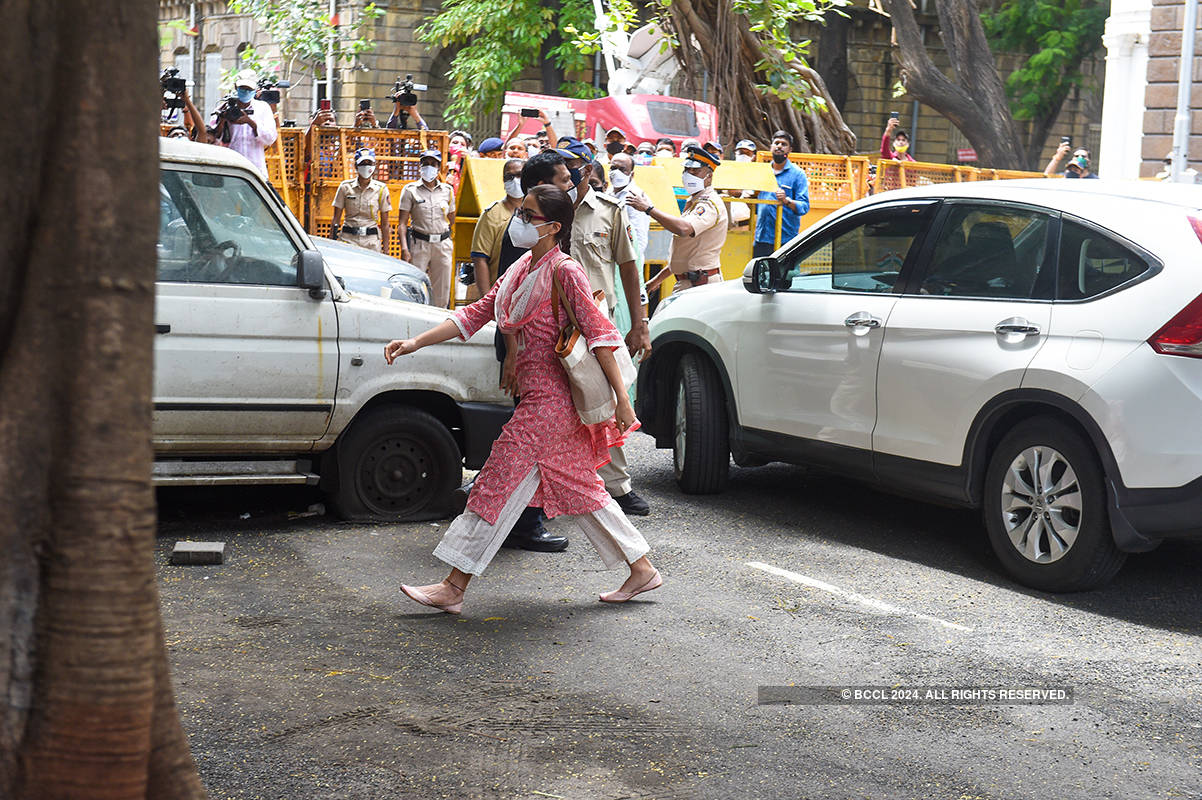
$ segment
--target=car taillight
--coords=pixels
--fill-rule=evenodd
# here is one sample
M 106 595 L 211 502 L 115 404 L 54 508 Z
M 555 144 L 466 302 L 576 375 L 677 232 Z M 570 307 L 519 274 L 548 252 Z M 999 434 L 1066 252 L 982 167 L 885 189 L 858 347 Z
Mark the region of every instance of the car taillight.
M 1190 215 L 1187 217 L 1191 228 L 1202 243 L 1202 217 Z
M 1198 296 L 1150 338 L 1148 342 L 1157 353 L 1168 355 L 1177 355 L 1198 358 L 1202 358 L 1202 296 Z M 1191 217 L 1191 224 L 1195 224 L 1195 231 L 1199 229 Z

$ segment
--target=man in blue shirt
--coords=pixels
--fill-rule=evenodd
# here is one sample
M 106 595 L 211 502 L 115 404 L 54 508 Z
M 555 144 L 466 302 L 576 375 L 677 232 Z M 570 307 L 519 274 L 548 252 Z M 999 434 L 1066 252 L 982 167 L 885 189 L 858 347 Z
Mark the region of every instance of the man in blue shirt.
M 759 200 L 775 200 L 783 204 L 781 223 L 781 244 L 788 242 L 798 234 L 801 217 L 809 211 L 808 179 L 804 171 L 792 164 L 787 158 L 793 147 L 793 137 L 787 132 L 782 130 L 774 133 L 771 145 L 772 165 L 778 185 L 777 192 L 762 191 L 758 195 Z M 753 256 L 758 257 L 769 255 L 776 250 L 775 238 L 777 206 L 762 203 L 756 205 L 757 220 L 753 248 Z

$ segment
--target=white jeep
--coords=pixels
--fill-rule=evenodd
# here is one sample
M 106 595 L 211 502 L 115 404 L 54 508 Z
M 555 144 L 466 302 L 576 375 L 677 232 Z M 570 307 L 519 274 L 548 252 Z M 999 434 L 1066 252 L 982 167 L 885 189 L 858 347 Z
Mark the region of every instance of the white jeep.
M 451 491 L 461 482 L 463 466 L 479 468 L 513 405 L 499 389 L 491 325 L 468 342 L 432 346 L 387 367 L 382 354 L 387 340 L 412 336 L 448 318 L 444 309 L 347 291 L 300 225 L 243 157 L 222 148 L 163 138 L 161 142 L 160 236 L 158 254 L 154 404 L 155 483 L 160 486 L 319 483 L 343 516 L 400 519 L 434 518 L 444 513 Z

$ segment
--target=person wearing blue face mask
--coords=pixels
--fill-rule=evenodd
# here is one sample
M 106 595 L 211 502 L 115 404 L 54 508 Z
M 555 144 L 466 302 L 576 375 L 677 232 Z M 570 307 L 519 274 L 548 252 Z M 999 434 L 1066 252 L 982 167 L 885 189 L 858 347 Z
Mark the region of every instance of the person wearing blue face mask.
M 254 71 L 244 70 L 235 77 L 235 93 L 238 105 L 243 109 L 243 115 L 234 121 L 219 117 L 213 122 L 221 142 L 224 138 L 223 134 L 227 128 L 230 134 L 225 146 L 246 157 L 266 180 L 267 173 L 264 151 L 276 141 L 278 134 L 274 114 L 270 106 L 265 102 L 255 99 L 256 77 Z

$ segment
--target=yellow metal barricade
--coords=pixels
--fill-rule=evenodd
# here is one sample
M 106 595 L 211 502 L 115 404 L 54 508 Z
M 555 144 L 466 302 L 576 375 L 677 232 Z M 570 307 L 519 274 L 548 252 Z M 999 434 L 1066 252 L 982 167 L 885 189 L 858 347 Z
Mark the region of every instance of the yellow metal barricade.
M 304 225 L 305 205 L 304 167 L 305 162 L 304 141 L 304 130 L 297 128 L 279 128 L 277 140 L 265 152 L 265 157 L 269 181 L 279 193 L 285 204 Z
M 443 157 L 443 177 L 445 178 L 446 157 L 449 137 L 446 132 L 326 127 L 315 128 L 309 143 L 309 173 L 307 229 L 312 235 L 329 236 L 333 212 L 332 202 L 340 183 L 355 176 L 354 153 L 361 148 L 373 149 L 377 166 L 376 178 L 387 184 L 391 203 L 390 222 L 395 233 L 400 192 L 405 184 L 419 179 L 420 155 L 427 149 L 438 149 Z M 390 238 L 389 255 L 400 258 L 402 248 L 400 238 L 394 235 Z

